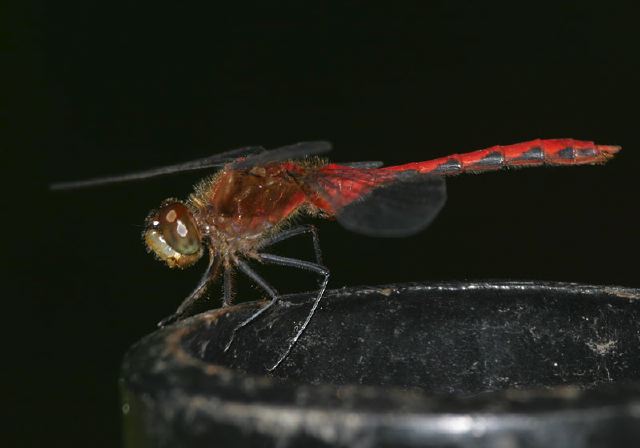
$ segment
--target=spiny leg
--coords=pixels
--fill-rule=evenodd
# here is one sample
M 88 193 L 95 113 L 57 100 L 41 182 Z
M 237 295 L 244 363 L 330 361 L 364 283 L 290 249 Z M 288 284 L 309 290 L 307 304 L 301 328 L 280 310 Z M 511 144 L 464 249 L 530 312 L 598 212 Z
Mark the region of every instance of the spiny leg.
M 301 225 L 283 231 L 264 240 L 259 248 L 268 247 L 295 236 L 307 233 L 311 233 L 316 263 L 312 263 L 300 260 L 268 254 L 259 254 L 260 260 L 267 264 L 294 267 L 321 274 L 324 278 L 319 285 L 319 291 L 311 310 L 302 326 L 287 348 L 274 365 L 267 369 L 272 372 L 285 359 L 306 328 L 314 314 L 325 291 L 329 277 L 329 270 L 322 265 L 322 257 L 317 228 L 312 225 Z M 230 338 L 224 349 L 225 353 L 229 349 L 239 329 L 249 324 L 274 305 L 280 297 L 273 288 L 242 260 L 238 260 L 237 267 L 267 292 L 271 296 L 272 300 L 234 328 Z M 225 298 L 229 289 L 225 286 Z
M 316 273 L 324 277 L 320 285 L 319 290 L 311 309 L 302 325 L 290 342 L 286 349 L 272 366 L 267 368 L 268 371 L 274 371 L 289 354 L 299 339 L 311 320 L 318 306 L 327 286 L 330 274 L 329 270 L 326 267 L 319 264 L 270 254 L 259 254 L 260 260 L 266 264 L 270 264 L 298 268 Z
M 175 313 L 163 319 L 158 323 L 158 327 L 163 327 L 168 325 L 183 318 L 190 307 L 194 305 L 196 301 L 202 297 L 206 291 L 208 283 L 217 276 L 220 262 L 213 254 L 210 254 L 208 266 L 195 289 L 183 301 L 177 309 Z
M 295 236 L 306 233 L 311 233 L 316 261 L 316 264 L 323 265 L 321 249 L 320 248 L 318 232 L 316 227 L 312 225 L 301 225 L 290 228 L 270 237 L 265 239 L 260 246 L 260 248 L 265 248 L 276 244 L 280 242 Z
M 236 265 L 239 269 L 259 286 L 271 297 L 271 301 L 257 311 L 235 327 L 232 331 L 229 339 L 223 351 L 227 352 L 233 341 L 238 330 L 249 324 L 274 305 L 280 297 L 277 291 L 272 287 L 243 260 L 236 260 Z
M 232 268 L 225 266 L 224 270 L 223 283 L 223 301 L 222 306 L 225 307 L 230 306 L 233 298 L 233 287 Z
M 317 265 L 325 266 L 322 260 L 322 254 L 319 241 L 319 236 L 317 228 L 315 226 L 306 224 L 294 227 L 283 231 L 264 240 L 260 246 L 261 249 L 268 247 L 295 236 L 306 233 L 310 233 L 312 236 L 313 247 Z

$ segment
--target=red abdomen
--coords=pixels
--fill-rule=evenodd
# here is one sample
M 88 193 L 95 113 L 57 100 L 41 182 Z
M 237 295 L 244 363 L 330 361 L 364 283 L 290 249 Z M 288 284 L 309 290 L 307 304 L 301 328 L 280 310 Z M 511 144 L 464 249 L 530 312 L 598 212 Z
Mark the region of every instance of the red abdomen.
M 341 208 L 365 196 L 374 188 L 400 180 L 399 174 L 406 172 L 416 172 L 424 174 L 434 174 L 440 176 L 450 176 L 467 172 L 476 173 L 497 170 L 508 167 L 519 167 L 549 165 L 576 165 L 604 163 L 620 150 L 620 146 L 598 145 L 592 142 L 569 139 L 538 139 L 527 142 L 503 146 L 496 146 L 485 149 L 462 154 L 456 154 L 431 160 L 375 169 L 361 169 L 335 164 L 331 164 L 321 167 L 316 173 L 313 183 L 321 194 L 311 195 L 310 200 L 318 207 L 330 214 L 335 213 Z
M 507 167 L 516 167 L 550 165 L 568 165 L 599 164 L 605 162 L 620 150 L 620 146 L 598 145 L 592 142 L 569 139 L 538 139 L 527 142 L 503 146 L 496 146 L 481 150 L 462 154 L 456 154 L 427 161 L 382 168 L 386 171 L 400 171 L 413 170 L 423 173 L 431 173 L 441 175 L 454 175 L 466 172 L 480 172 L 500 169 Z

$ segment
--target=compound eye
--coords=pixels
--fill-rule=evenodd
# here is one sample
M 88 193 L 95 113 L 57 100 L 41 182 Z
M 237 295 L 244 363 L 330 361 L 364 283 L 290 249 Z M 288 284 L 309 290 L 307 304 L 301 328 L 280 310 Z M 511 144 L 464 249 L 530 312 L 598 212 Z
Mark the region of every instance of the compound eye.
M 159 231 L 166 242 L 176 251 L 184 255 L 191 255 L 197 253 L 200 249 L 200 236 L 196 227 L 190 210 L 182 203 L 176 202 L 164 205 L 158 211 L 157 221 L 152 223 Z
M 201 237 L 192 214 L 188 207 L 179 201 L 171 201 L 165 203 L 147 218 L 147 227 L 144 236 L 148 248 L 171 267 L 186 267 L 196 262 L 202 255 Z

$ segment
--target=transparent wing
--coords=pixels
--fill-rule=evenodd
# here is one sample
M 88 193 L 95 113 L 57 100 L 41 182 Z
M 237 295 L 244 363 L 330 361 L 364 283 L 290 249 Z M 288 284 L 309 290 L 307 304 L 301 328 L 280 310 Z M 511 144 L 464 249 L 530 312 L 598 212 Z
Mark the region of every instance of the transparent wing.
M 135 181 L 185 172 L 195 171 L 212 168 L 220 167 L 241 157 L 245 157 L 255 154 L 264 153 L 265 149 L 260 146 L 250 146 L 232 150 L 206 157 L 183 163 L 150 169 L 133 173 L 95 178 L 78 181 L 63 182 L 53 183 L 48 187 L 52 190 L 66 190 L 84 188 L 126 182 Z
M 419 176 L 412 180 L 401 181 L 375 188 L 361 199 L 346 206 L 339 211 L 336 216 L 339 223 L 349 230 L 371 236 L 394 237 L 402 237 L 412 235 L 421 231 L 429 225 L 441 210 L 446 200 L 446 186 L 444 181 L 441 177 L 429 176 Z
M 385 164 L 381 161 L 361 161 L 363 162 L 358 162 L 340 163 L 340 165 L 346 166 L 351 168 L 368 169 L 379 168 L 383 166 Z
M 338 222 L 349 230 L 369 236 L 388 237 L 403 237 L 418 233 L 429 225 L 441 210 L 446 200 L 446 185 L 442 177 L 411 172 L 396 173 L 380 170 L 364 170 L 344 168 L 327 172 L 320 172 L 314 183 L 317 192 L 332 208 Z
M 332 149 L 332 143 L 325 141 L 311 141 L 309 142 L 301 142 L 281 147 L 257 154 L 251 155 L 243 159 L 237 161 L 231 166 L 235 169 L 247 169 L 252 167 L 274 162 L 279 162 L 296 159 L 301 159 L 313 155 L 322 154 L 328 152 Z

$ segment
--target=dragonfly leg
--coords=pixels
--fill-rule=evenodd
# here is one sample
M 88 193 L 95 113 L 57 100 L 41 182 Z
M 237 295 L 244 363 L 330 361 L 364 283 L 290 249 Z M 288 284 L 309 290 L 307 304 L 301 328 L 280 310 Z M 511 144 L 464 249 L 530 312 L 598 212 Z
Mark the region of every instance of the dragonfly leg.
M 271 297 L 271 301 L 250 316 L 239 324 L 232 330 L 231 335 L 223 351 L 227 352 L 235 338 L 237 331 L 252 322 L 269 309 L 277 302 L 280 297 L 279 293 L 272 287 L 243 260 L 236 260 L 236 265 L 241 272 L 242 272 L 252 280 L 259 286 Z
M 314 263 L 270 254 L 260 254 L 260 259 L 263 263 L 291 267 L 309 271 L 319 274 L 323 277 L 318 292 L 311 309 L 302 325 L 298 330 L 295 335 L 290 341 L 286 349 L 272 366 L 267 368 L 268 371 L 274 371 L 289 354 L 305 330 L 312 318 L 326 289 L 330 275 L 330 271 L 324 266 L 318 263 Z
M 161 328 L 184 318 L 187 312 L 204 294 L 206 292 L 208 283 L 217 276 L 219 265 L 219 261 L 211 253 L 208 266 L 195 289 L 183 301 L 177 309 L 175 313 L 161 320 L 157 325 Z
M 264 240 L 260 247 L 265 248 L 276 244 L 290 238 L 302 234 L 311 233 L 316 261 L 317 264 L 321 265 L 323 264 L 318 232 L 316 227 L 312 225 L 302 225 L 290 228 L 283 231 Z
M 223 300 L 222 306 L 226 307 L 231 305 L 233 297 L 233 279 L 232 275 L 233 273 L 231 267 L 225 267 L 224 271 L 223 282 Z

